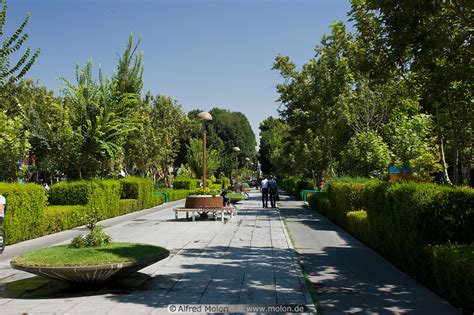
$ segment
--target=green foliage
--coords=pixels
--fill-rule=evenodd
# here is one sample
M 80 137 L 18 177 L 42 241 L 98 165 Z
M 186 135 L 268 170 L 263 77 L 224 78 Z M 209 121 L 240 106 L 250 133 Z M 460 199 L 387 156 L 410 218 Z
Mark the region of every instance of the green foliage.
M 379 252 L 400 268 L 425 284 L 429 285 L 459 306 L 472 307 L 468 302 L 471 291 L 465 290 L 472 282 L 474 275 L 472 270 L 463 265 L 469 264 L 472 257 L 472 245 L 474 241 L 472 230 L 474 223 L 474 191 L 469 188 L 457 188 L 432 184 L 416 183 L 403 183 L 393 184 L 376 180 L 356 179 L 345 182 L 341 178 L 329 181 L 327 192 L 314 194 L 309 197 L 310 206 L 325 215 Z M 467 281 L 457 281 L 464 272 Z M 450 243 L 471 244 L 466 246 L 450 245 Z M 426 246 L 431 246 L 430 250 L 425 250 Z
M 151 207 L 155 207 L 165 203 L 165 199 L 164 195 L 153 195 L 152 198 Z
M 122 187 L 121 199 L 138 199 L 138 204 L 140 209 L 144 209 L 152 207 L 153 199 L 152 201 L 154 188 L 153 181 L 144 178 L 134 177 L 127 177 L 119 181 Z
M 433 280 L 432 284 L 435 290 L 441 295 L 445 297 L 455 305 L 465 314 L 471 314 L 474 310 L 474 244 L 460 245 L 452 244 L 432 246 L 426 248 L 431 257 Z
M 175 189 L 179 189 L 192 190 L 196 189 L 196 182 L 194 179 L 190 179 L 182 178 L 180 179 L 176 179 L 173 183 L 173 188 Z
M 314 185 L 312 181 L 313 180 L 305 179 L 301 179 L 300 177 L 296 176 L 289 176 L 291 177 L 284 178 L 281 182 L 281 187 L 282 187 L 289 193 L 297 198 L 301 198 L 301 194 L 300 194 L 302 190 L 312 190 L 314 189 Z
M 197 177 L 200 178 L 202 177 L 202 158 L 203 144 L 201 139 L 191 139 L 190 144 L 188 147 L 187 156 L 188 165 Z M 220 163 L 220 155 L 218 151 L 211 148 L 206 147 L 206 172 L 207 176 L 211 176 L 218 170 Z
M 84 223 L 79 220 L 79 218 L 82 218 L 87 211 L 87 207 L 80 205 L 55 205 L 46 207 L 44 213 L 44 234 L 47 235 L 67 230 L 79 226 Z
M 137 199 L 120 199 L 119 202 L 118 211 L 119 215 L 121 215 L 133 212 L 139 210 L 140 210 L 139 203 Z
M 17 162 L 24 157 L 30 147 L 30 143 L 28 141 L 28 131 L 23 130 L 23 125 L 19 117 L 11 118 L 7 116 L 5 111 L 0 111 L 0 122 L 1 120 L 0 129 L 0 180 L 7 181 L 16 181 L 18 169 Z
M 308 195 L 308 203 L 311 208 L 316 210 L 322 214 L 328 217 L 331 210 L 329 198 L 327 192 L 322 191 L 322 192 L 311 194 Z
M 92 77 L 92 64 L 90 60 L 84 68 L 76 67 L 76 86 L 63 78 L 64 85 L 63 92 L 65 96 L 65 101 L 68 106 L 68 119 L 71 134 L 68 143 L 72 149 L 62 153 L 67 155 L 68 167 L 65 171 L 69 179 L 84 178 L 91 178 L 113 174 L 117 174 L 120 170 L 118 165 L 123 157 L 123 145 L 128 134 L 134 129 L 137 122 L 132 115 L 132 111 L 139 99 L 139 95 L 128 93 L 122 93 L 118 91 L 116 82 L 99 74 L 99 83 Z
M 0 44 L 1 42 L 0 51 L 0 89 L 7 81 L 14 82 L 22 78 L 30 69 L 36 60 L 41 50 L 37 48 L 30 58 L 31 49 L 28 47 L 22 56 L 18 58 L 17 62 L 13 67 L 11 64 L 10 57 L 14 52 L 19 51 L 28 38 L 28 33 L 24 33 L 24 29 L 28 23 L 31 14 L 27 15 L 20 26 L 15 31 L 12 35 L 8 36 L 4 35 L 4 28 L 6 19 L 7 7 L 7 1 L 0 0 L 0 5 L 2 8 L 0 12 Z
M 391 160 L 391 152 L 387 145 L 381 137 L 371 130 L 366 132 L 360 132 L 352 137 L 342 155 L 342 161 L 344 167 L 351 176 L 363 176 L 370 177 L 379 176 L 386 173 Z
M 185 189 L 161 189 L 158 191 L 163 192 L 167 192 L 168 194 L 168 199 L 170 202 L 180 200 L 186 198 L 189 194 L 189 190 Z
M 361 210 L 357 211 L 349 211 L 346 213 L 347 231 L 349 232 L 363 242 L 369 245 L 374 244 L 374 238 L 371 233 L 372 231 L 369 224 L 367 213 L 365 210 Z
M 220 184 L 221 186 L 221 188 L 225 188 L 229 187 L 231 182 L 230 179 L 231 178 L 226 177 L 223 177 L 216 179 L 216 184 Z
M 103 226 L 95 225 L 86 236 L 79 235 L 74 238 L 71 242 L 70 246 L 74 248 L 95 247 L 103 246 L 107 246 L 113 239 L 103 231 Z
M 279 168 L 281 168 L 281 163 L 284 158 L 282 155 L 283 143 L 283 139 L 287 130 L 287 127 L 282 119 L 270 117 L 260 123 L 259 130 L 260 128 L 260 140 L 259 153 L 262 172 L 267 174 L 272 173 L 282 173 Z
M 12 244 L 26 240 L 42 236 L 44 232 L 43 217 L 47 199 L 43 186 L 32 184 L 12 184 L 0 183 L 0 194 L 6 197 L 7 204 L 5 214 L 5 227 L 8 237 L 8 244 Z
M 204 189 L 201 188 L 193 190 L 189 192 L 189 195 L 210 195 L 215 196 L 219 195 L 219 191 L 208 187 L 207 187 Z

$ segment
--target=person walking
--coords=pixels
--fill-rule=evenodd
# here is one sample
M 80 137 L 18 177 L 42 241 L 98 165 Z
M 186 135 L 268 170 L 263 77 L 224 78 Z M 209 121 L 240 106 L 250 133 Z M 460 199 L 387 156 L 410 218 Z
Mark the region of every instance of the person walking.
M 262 199 L 263 208 L 268 208 L 268 192 L 269 194 L 268 185 L 268 178 L 265 176 L 261 183 L 261 187 Z
M 272 177 L 274 176 L 270 175 L 270 179 L 268 181 L 268 190 L 269 188 L 271 206 L 272 208 L 276 208 L 276 204 L 278 193 L 278 186 L 276 180 Z

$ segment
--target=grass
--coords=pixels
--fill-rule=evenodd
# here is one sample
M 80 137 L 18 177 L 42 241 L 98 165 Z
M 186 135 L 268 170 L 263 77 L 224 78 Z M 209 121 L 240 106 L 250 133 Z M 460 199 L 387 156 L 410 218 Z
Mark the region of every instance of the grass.
M 44 248 L 26 253 L 12 260 L 14 263 L 27 266 L 59 267 L 74 266 L 80 266 L 101 265 L 113 263 L 120 263 L 141 261 L 165 255 L 170 252 L 164 248 L 151 245 L 135 243 L 116 243 L 114 242 L 106 246 L 79 248 L 73 248 L 68 245 L 63 245 Z
M 297 261 L 300 267 L 304 277 L 305 283 L 313 300 L 315 308 L 316 308 L 317 312 L 317 314 L 323 314 L 323 311 L 322 307 L 319 302 L 316 291 L 307 271 L 306 270 L 304 265 L 301 260 L 299 253 L 295 250 Z M 294 239 L 288 227 L 286 217 L 283 221 L 284 225 L 286 229 L 290 240 L 293 246 L 293 248 L 296 248 L 296 244 Z

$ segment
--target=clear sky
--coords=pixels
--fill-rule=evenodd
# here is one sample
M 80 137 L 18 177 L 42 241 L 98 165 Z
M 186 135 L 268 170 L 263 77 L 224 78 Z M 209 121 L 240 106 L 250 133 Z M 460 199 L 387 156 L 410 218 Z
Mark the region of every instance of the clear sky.
M 55 91 L 60 87 L 59 76 L 73 80 L 75 64 L 83 65 L 92 58 L 96 71 L 100 63 L 104 73 L 112 74 L 117 63 L 119 54 L 123 52 L 130 33 L 143 38 L 140 48 L 144 53 L 144 91 L 171 96 L 181 104 L 186 112 L 198 108 L 206 110 L 216 107 L 243 112 L 248 118 L 257 137 L 259 123 L 269 116 L 277 116 L 278 103 L 275 85 L 281 81 L 277 72 L 271 70 L 274 59 L 278 54 L 287 55 L 300 66 L 314 55 L 314 48 L 324 34 L 330 33 L 329 25 L 335 20 L 347 21 L 347 13 L 350 8 L 349 0 L 212 0 L 10 0 L 5 29 L 9 35 L 21 22 L 28 12 L 32 13 L 27 29 L 30 36 L 26 44 L 33 48 L 41 48 L 41 55 L 27 76 Z

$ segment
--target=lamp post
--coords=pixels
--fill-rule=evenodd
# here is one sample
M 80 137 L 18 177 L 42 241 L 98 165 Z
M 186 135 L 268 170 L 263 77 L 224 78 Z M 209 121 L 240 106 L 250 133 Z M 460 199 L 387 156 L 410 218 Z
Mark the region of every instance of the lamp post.
M 238 157 L 238 153 L 240 152 L 240 148 L 236 146 L 237 147 L 233 147 L 232 149 L 234 153 L 235 151 L 236 155 L 236 176 L 238 179 L 238 169 L 239 165 L 237 164 L 239 164 Z
M 206 112 L 202 112 L 197 115 L 198 119 L 202 121 L 203 125 L 203 144 L 202 165 L 202 188 L 205 189 L 206 187 L 206 125 L 207 121 L 211 121 L 212 117 L 210 113 Z

